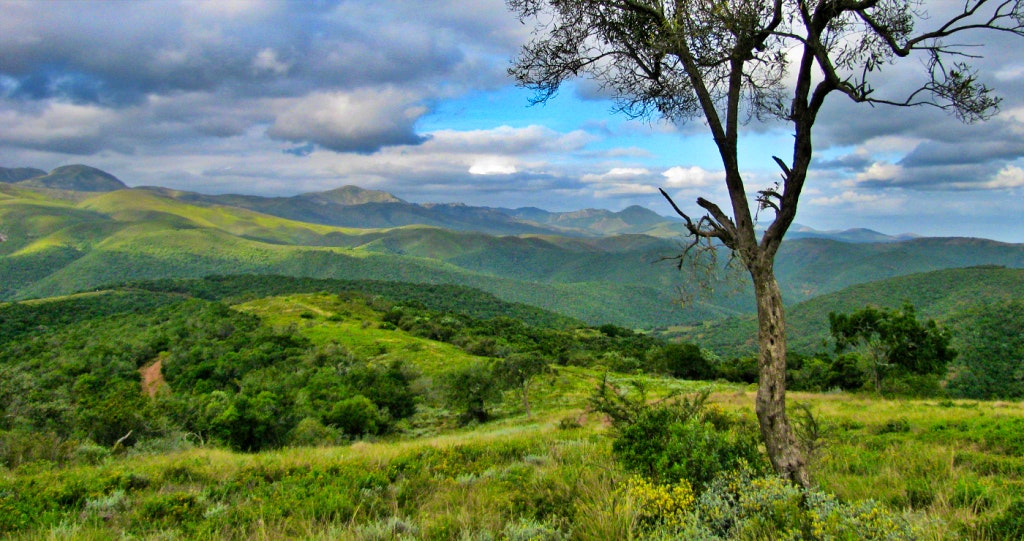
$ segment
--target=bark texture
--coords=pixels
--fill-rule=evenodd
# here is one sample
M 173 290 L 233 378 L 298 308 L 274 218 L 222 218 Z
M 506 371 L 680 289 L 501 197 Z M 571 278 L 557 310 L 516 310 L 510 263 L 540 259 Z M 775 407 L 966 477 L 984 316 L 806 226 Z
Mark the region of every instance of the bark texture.
M 758 341 L 759 345 L 758 363 L 760 384 L 756 398 L 756 411 L 762 436 L 769 457 L 776 471 L 804 486 L 810 486 L 810 481 L 806 461 L 791 428 L 786 411 L 786 343 L 784 314 L 781 294 L 772 270 L 751 270 L 755 292 L 759 325 Z

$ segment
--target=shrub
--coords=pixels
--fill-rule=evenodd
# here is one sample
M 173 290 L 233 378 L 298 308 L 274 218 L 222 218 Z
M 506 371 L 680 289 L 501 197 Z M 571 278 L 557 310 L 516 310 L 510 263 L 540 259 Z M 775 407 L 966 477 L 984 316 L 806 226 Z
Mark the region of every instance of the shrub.
M 902 516 L 871 500 L 852 503 L 843 502 L 830 495 L 814 489 L 802 489 L 778 477 L 763 477 L 748 468 L 741 468 L 719 475 L 696 500 L 692 513 L 686 517 L 684 527 L 673 533 L 672 539 L 705 540 L 750 539 L 793 539 L 908 541 L 916 538 L 915 531 Z
M 75 452 L 79 445 L 78 442 L 66 440 L 51 432 L 33 432 L 22 430 L 0 431 L 0 465 L 13 469 L 27 463 L 43 460 L 63 465 L 75 456 Z
M 673 529 L 681 528 L 685 523 L 687 516 L 691 510 L 695 501 L 694 493 L 690 483 L 683 479 L 674 484 L 657 484 L 640 477 L 632 477 L 619 489 L 619 493 L 635 502 L 639 509 L 638 519 L 642 525 L 649 528 L 662 527 Z
M 483 363 L 479 363 L 450 371 L 442 375 L 440 379 L 441 392 L 447 407 L 459 413 L 462 421 L 467 422 L 471 421 L 484 422 L 488 419 L 487 404 L 499 398 L 500 390 L 489 366 Z
M 289 434 L 288 440 L 291 445 L 302 446 L 312 446 L 331 445 L 337 443 L 340 437 L 338 431 L 330 427 L 325 426 L 318 420 L 314 418 L 304 418 L 292 430 Z
M 694 380 L 709 380 L 715 378 L 715 371 L 698 346 L 690 343 L 672 343 L 651 354 L 647 364 L 647 370 L 670 375 L 673 377 Z
M 337 402 L 325 417 L 327 423 L 341 429 L 346 435 L 357 436 L 379 433 L 382 427 L 386 425 L 386 420 L 382 416 L 376 405 L 369 399 L 362 395 L 357 395 Z
M 685 480 L 699 491 L 721 472 L 747 467 L 759 472 L 768 472 L 770 466 L 759 450 L 759 435 L 755 429 L 716 409 L 709 408 L 704 404 L 708 395 L 706 391 L 691 398 L 675 399 L 648 406 L 641 393 L 637 399 L 624 399 L 621 393 L 609 392 L 605 381 L 603 393 L 610 398 L 608 405 L 618 417 L 613 452 L 618 460 L 627 468 L 658 482 L 672 484 Z M 617 396 L 622 403 L 614 403 Z

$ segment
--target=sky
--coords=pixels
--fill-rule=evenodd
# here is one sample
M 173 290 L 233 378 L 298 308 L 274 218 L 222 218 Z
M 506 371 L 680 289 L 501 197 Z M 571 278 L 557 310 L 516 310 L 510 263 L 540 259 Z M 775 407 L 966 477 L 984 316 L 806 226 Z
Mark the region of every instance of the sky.
M 694 202 L 699 195 L 726 205 L 722 169 L 707 129 L 700 120 L 675 126 L 657 118 L 630 120 L 587 79 L 569 84 L 545 104 L 530 106 L 531 92 L 515 86 L 506 71 L 533 28 L 508 11 L 502 0 L 380 0 L 0 1 L 0 166 L 44 168 L 80 163 L 103 169 L 131 186 L 154 185 L 199 192 L 285 196 L 352 185 L 386 191 L 411 202 L 454 202 L 495 207 L 537 207 L 556 211 L 641 205 L 667 216 L 673 212 L 656 190 L 663 186 L 685 210 L 700 214 Z M 1024 56 L 1018 54 L 1024 39 L 1005 35 L 970 36 L 980 77 L 1004 99 L 999 113 L 987 122 L 965 125 L 941 110 L 859 106 L 835 94 L 825 106 L 816 125 L 814 163 L 795 221 L 821 231 L 865 227 L 891 234 L 980 237 L 1024 243 Z M 743 128 L 741 162 L 749 192 L 770 186 L 780 175 L 771 157 L 792 155 L 792 133 L 787 125 L 751 123 Z M 925 72 L 919 58 L 886 68 L 880 92 L 900 90 Z M 960 3 L 932 0 L 926 5 L 937 12 Z

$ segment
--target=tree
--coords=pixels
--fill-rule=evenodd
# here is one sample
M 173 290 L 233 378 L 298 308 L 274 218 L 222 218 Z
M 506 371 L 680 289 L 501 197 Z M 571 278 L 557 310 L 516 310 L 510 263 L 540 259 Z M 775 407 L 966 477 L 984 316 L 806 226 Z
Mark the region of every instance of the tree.
M 462 421 L 467 423 L 471 421 L 484 422 L 488 420 L 487 405 L 499 397 L 500 391 L 490 365 L 482 363 L 478 363 L 454 369 L 441 375 L 440 380 L 440 390 L 445 403 L 448 407 L 459 412 Z
M 656 114 L 675 122 L 702 117 L 710 130 L 724 168 L 732 215 L 711 201 L 699 197 L 695 203 L 707 214 L 693 220 L 662 192 L 684 221 L 693 241 L 679 258 L 680 265 L 693 248 L 716 249 L 716 243 L 730 250 L 752 278 L 759 322 L 759 388 L 755 404 L 761 432 L 775 470 L 807 486 L 810 480 L 785 410 L 786 338 L 783 306 L 773 264 L 782 239 L 793 222 L 811 162 L 813 127 L 826 99 L 837 94 L 860 103 L 902 106 L 931 105 L 948 110 L 966 122 L 984 119 L 994 113 L 999 101 L 977 77 L 970 63 L 976 51 L 947 40 L 970 31 L 988 29 L 1024 36 L 1024 0 L 966 0 L 943 20 L 927 20 L 921 0 L 506 0 L 522 21 L 536 20 L 534 38 L 524 46 L 509 71 L 520 84 L 535 91 L 536 103 L 550 99 L 565 80 L 586 75 L 596 80 L 628 116 L 639 117 Z M 793 153 L 789 160 L 772 157 L 782 170 L 781 182 L 755 192 L 756 211 L 773 211 L 774 218 L 762 235 L 755 234 L 755 220 L 738 160 L 740 125 L 747 120 L 782 120 L 793 128 Z M 902 97 L 877 96 L 873 83 L 888 65 L 910 58 L 924 59 L 924 77 L 920 85 Z M 920 32 L 915 26 L 924 20 L 931 28 Z
M 861 348 L 868 365 L 868 373 L 872 378 L 877 391 L 882 391 L 882 382 L 886 376 L 902 374 L 935 375 L 943 373 L 957 353 L 949 347 L 951 337 L 947 331 L 939 327 L 934 320 L 928 320 L 923 324 L 917 320 L 914 306 L 908 303 L 898 310 L 877 309 L 869 306 L 849 314 L 829 313 L 830 331 L 835 341 L 836 354 L 850 349 Z
M 514 387 L 519 392 L 527 418 L 531 418 L 531 412 L 529 400 L 529 393 L 530 387 L 535 377 L 549 370 L 549 364 L 546 358 L 534 352 L 512 354 L 505 358 L 497 361 L 493 367 L 494 375 L 500 382 L 509 387 Z

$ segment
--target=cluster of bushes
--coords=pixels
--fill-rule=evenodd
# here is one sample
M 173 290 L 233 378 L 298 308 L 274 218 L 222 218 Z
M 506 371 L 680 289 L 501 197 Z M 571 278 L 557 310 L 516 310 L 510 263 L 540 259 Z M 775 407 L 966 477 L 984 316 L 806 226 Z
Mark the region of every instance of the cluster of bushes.
M 906 304 L 897 310 L 878 309 L 869 306 L 848 314 L 829 314 L 831 336 L 835 346 L 833 352 L 820 352 L 809 356 L 791 352 L 787 356 L 787 389 L 814 392 L 869 389 L 887 395 L 916 396 L 936 396 L 944 394 L 941 382 L 957 353 L 951 346 L 952 334 L 932 320 L 918 321 L 913 305 Z M 735 382 L 754 383 L 758 381 L 757 357 L 743 357 L 710 363 L 713 377 Z
M 6 318 L 34 318 L 38 321 L 59 321 L 61 325 L 28 327 L 0 342 L 0 403 L 3 409 L 0 419 L 0 454 L 9 466 L 35 454 L 31 433 L 46 434 L 57 442 L 92 442 L 106 447 L 132 445 L 142 440 L 187 433 L 202 441 L 217 441 L 239 450 L 252 451 L 296 442 L 308 444 L 312 433 L 320 433 L 322 441 L 336 441 L 392 431 L 397 422 L 415 413 L 416 394 L 410 384 L 417 375 L 399 362 L 382 366 L 357 357 L 338 345 L 315 346 L 293 329 L 272 329 L 253 315 L 243 314 L 218 303 L 187 299 L 147 303 L 158 308 L 147 311 L 125 310 L 119 294 L 19 306 L 1 311 Z M 159 359 L 172 392 L 162 392 L 152 399 L 142 392 L 139 369 Z M 97 316 L 63 321 L 59 315 L 67 305 L 92 304 L 78 312 Z

